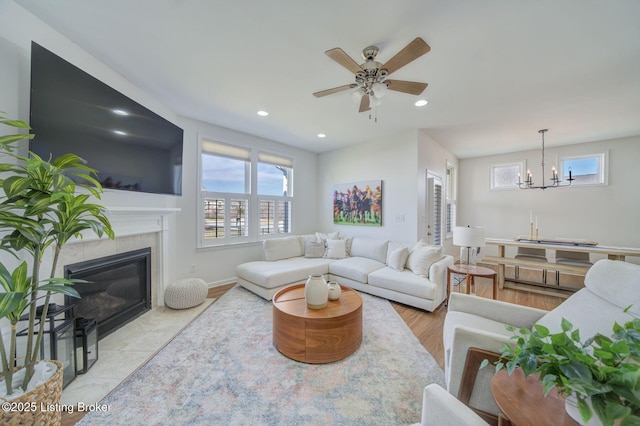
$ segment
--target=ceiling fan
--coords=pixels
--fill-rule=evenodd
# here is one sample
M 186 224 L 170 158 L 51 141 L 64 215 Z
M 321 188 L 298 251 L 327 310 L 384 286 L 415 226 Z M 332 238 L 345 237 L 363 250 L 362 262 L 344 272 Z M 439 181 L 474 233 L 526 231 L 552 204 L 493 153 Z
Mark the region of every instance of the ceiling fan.
M 365 47 L 362 52 L 362 56 L 365 62 L 359 65 L 340 48 L 328 49 L 325 54 L 350 71 L 355 74 L 355 83 L 345 85 L 313 93 L 317 98 L 351 89 L 356 89 L 353 96 L 360 98 L 359 112 L 371 110 L 371 97 L 378 101 L 389 90 L 397 91 L 414 95 L 420 95 L 429 84 L 425 83 L 386 79 L 390 74 L 430 51 L 430 47 L 422 38 L 418 37 L 411 42 L 404 48 L 384 64 L 375 60 L 379 52 L 378 48 L 374 46 Z

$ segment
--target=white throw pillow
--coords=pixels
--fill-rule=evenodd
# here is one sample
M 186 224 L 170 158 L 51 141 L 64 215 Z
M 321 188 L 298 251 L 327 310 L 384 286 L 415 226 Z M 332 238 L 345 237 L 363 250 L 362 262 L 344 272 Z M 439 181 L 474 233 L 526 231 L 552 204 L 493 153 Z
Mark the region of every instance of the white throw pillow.
M 334 240 L 339 238 L 339 231 L 335 231 L 337 232 L 329 233 L 322 233 L 316 232 L 316 240 L 319 242 L 324 242 L 328 240 Z
M 429 270 L 432 264 L 439 260 L 443 257 L 441 246 L 431 246 L 426 244 L 422 239 L 410 252 L 405 266 L 418 276 L 429 277 Z
M 409 256 L 409 252 L 407 246 L 402 246 L 390 252 L 388 262 L 388 266 L 395 270 L 400 271 L 404 271 L 406 262 Z
M 323 258 L 325 251 L 325 247 L 324 242 L 320 242 L 307 240 L 305 248 L 305 258 Z
M 264 260 L 269 261 L 274 261 L 301 256 L 303 255 L 298 238 L 294 236 L 281 238 L 263 240 L 263 246 Z
M 334 240 L 330 239 L 326 241 L 327 247 L 327 252 L 325 257 L 335 259 L 341 259 L 346 257 L 346 240 Z

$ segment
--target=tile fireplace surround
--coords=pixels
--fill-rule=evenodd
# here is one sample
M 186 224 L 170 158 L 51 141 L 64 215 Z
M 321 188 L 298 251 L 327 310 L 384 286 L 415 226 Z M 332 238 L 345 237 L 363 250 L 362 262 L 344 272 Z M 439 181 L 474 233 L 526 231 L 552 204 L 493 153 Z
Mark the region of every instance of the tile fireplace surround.
M 115 239 L 111 240 L 106 238 L 98 239 L 94 234 L 88 233 L 79 239 L 64 246 L 60 254 L 56 272 L 56 276 L 64 276 L 63 266 L 147 247 L 151 247 L 151 292 L 152 308 L 164 305 L 163 295 L 165 286 L 173 276 L 173 266 L 170 260 L 169 239 L 171 224 L 170 215 L 180 210 L 176 208 L 118 208 L 114 207 L 108 209 L 108 215 L 115 233 Z M 58 303 L 64 303 L 63 299 L 54 301 Z

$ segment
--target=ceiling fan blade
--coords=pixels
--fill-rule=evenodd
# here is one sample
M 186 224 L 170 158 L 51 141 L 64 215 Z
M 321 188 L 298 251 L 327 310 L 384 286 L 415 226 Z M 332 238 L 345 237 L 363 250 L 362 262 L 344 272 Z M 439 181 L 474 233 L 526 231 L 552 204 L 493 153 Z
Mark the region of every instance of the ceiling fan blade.
M 414 60 L 430 51 L 430 47 L 422 38 L 418 37 L 411 42 L 393 57 L 380 67 L 382 69 L 386 69 L 390 74 Z
M 313 93 L 313 95 L 317 97 L 321 97 L 336 93 L 357 87 L 358 85 L 354 83 L 346 85 L 345 85 Z
M 349 56 L 340 48 L 336 48 L 325 51 L 325 54 L 338 63 L 350 71 L 355 74 L 364 70 Z
M 388 89 L 396 91 L 410 94 L 415 95 L 419 95 L 425 90 L 428 85 L 427 83 L 413 82 L 409 81 L 395 80 L 385 80 L 386 83 L 388 83 Z
M 368 94 L 364 94 L 361 99 L 359 110 L 359 112 L 364 112 L 370 110 L 370 98 Z

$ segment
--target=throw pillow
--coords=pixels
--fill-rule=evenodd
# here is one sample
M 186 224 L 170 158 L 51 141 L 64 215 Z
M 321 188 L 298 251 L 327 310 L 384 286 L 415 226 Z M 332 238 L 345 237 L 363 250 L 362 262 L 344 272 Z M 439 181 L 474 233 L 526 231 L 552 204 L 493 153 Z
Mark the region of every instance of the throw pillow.
M 409 256 L 409 252 L 407 246 L 401 246 L 390 253 L 389 257 L 388 266 L 395 270 L 400 271 L 404 271 L 406 262 Z
M 264 261 L 274 261 L 301 256 L 302 252 L 298 238 L 294 236 L 290 237 L 263 240 L 263 245 Z
M 429 277 L 429 270 L 432 264 L 439 260 L 443 257 L 442 252 L 442 247 L 438 246 L 432 246 L 428 245 L 423 241 L 419 241 L 409 254 L 406 264 L 407 268 L 417 275 L 425 277 Z
M 332 240 L 340 238 L 339 237 L 339 231 L 335 231 L 337 232 L 329 233 L 322 233 L 316 232 L 316 240 L 319 242 L 324 242 L 328 240 Z
M 327 243 L 327 252 L 325 257 L 335 259 L 341 259 L 346 257 L 346 240 L 333 240 L 329 239 L 326 243 Z
M 307 240 L 305 247 L 305 258 L 323 258 L 325 250 L 324 242 L 311 241 Z

